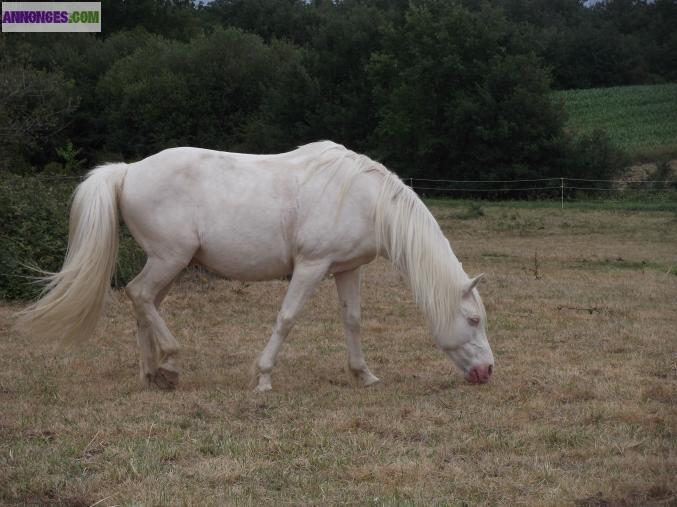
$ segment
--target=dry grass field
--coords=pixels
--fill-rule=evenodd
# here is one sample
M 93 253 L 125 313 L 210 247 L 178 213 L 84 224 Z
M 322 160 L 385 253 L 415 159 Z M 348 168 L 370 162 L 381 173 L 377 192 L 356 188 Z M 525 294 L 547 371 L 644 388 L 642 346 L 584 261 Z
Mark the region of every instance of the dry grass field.
M 368 389 L 358 387 L 347 372 L 346 353 L 332 279 L 324 281 L 286 343 L 273 377 L 273 392 L 255 395 L 249 388 L 250 365 L 265 344 L 287 284 L 283 281 L 248 284 L 213 279 L 195 272 L 186 274 L 169 295 L 161 312 L 183 345 L 181 386 L 173 393 L 145 389 L 138 383 L 135 325 L 129 301 L 119 293 L 97 335 L 78 352 L 57 353 L 52 345 L 17 336 L 10 329 L 16 305 L 0 305 L 0 504 L 5 505 L 463 505 L 677 505 L 677 267 L 677 217 L 676 213 L 504 208 L 486 205 L 481 216 L 450 207 L 433 208 L 468 274 L 487 273 L 480 289 L 488 309 L 490 338 L 497 361 L 491 383 L 480 386 L 469 385 L 435 347 L 405 285 L 383 260 L 367 267 L 363 279 L 363 338 L 368 365 L 383 382 Z

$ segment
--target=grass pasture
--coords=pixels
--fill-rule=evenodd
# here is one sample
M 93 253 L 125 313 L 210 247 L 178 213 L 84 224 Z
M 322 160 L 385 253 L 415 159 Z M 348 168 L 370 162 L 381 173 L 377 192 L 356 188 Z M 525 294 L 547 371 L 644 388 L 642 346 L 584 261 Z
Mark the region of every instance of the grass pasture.
M 369 389 L 358 388 L 347 373 L 345 349 L 332 280 L 325 280 L 288 339 L 273 377 L 273 392 L 258 396 L 248 388 L 250 365 L 264 345 L 287 284 L 282 281 L 249 284 L 213 279 L 194 273 L 186 274 L 171 292 L 161 312 L 183 345 L 181 387 L 169 393 L 143 389 L 137 381 L 137 355 L 131 306 L 118 292 L 96 337 L 79 352 L 55 353 L 52 345 L 15 335 L 10 328 L 16 305 L 0 305 L 0 503 L 4 505 L 398 505 L 673 505 L 677 502 L 675 436 L 677 417 L 677 216 L 674 212 L 601 210 L 484 206 L 481 214 L 433 204 L 433 209 L 467 272 L 488 274 L 481 287 L 489 318 L 489 332 L 497 363 L 490 385 L 469 386 L 434 346 L 404 284 L 383 260 L 366 267 L 363 279 L 363 333 L 367 362 L 383 382 Z
M 654 161 L 658 158 L 665 158 L 677 156 L 677 84 L 664 84 L 660 85 L 642 85 L 555 92 L 556 96 L 563 101 L 565 110 L 568 115 L 568 128 L 581 132 L 588 132 L 597 129 L 605 130 L 614 144 L 621 148 L 634 159 Z

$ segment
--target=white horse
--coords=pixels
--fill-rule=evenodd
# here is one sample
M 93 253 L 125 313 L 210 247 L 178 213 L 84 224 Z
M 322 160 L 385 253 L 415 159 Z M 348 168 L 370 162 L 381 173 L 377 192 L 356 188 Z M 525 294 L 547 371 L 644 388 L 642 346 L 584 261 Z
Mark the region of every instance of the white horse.
M 149 259 L 141 272 L 125 289 L 133 303 L 138 323 L 141 378 L 162 388 L 174 388 L 178 382 L 177 354 L 180 346 L 157 311 L 175 277 L 190 263 L 198 263 L 225 277 L 240 280 L 268 280 L 292 276 L 269 341 L 256 362 L 254 383 L 258 391 L 271 390 L 271 372 L 282 344 L 309 297 L 325 276 L 334 274 L 346 334 L 349 368 L 365 387 L 378 382 L 365 363 L 360 340 L 360 267 L 381 254 L 406 276 L 416 301 L 427 317 L 437 344 L 464 373 L 467 381 L 481 384 L 490 378 L 494 360 L 486 335 L 486 314 L 476 286 L 482 275 L 469 279 L 434 218 L 415 193 L 382 165 L 329 141 L 307 144 L 289 153 L 270 155 L 240 154 L 185 147 L 169 149 L 132 164 L 107 164 L 94 169 L 77 189 L 72 202 L 68 251 L 61 271 L 44 277 L 48 285 L 39 300 L 22 312 L 18 327 L 35 335 L 79 342 L 92 334 L 109 295 L 111 278 L 115 270 L 118 234 L 118 212 Z

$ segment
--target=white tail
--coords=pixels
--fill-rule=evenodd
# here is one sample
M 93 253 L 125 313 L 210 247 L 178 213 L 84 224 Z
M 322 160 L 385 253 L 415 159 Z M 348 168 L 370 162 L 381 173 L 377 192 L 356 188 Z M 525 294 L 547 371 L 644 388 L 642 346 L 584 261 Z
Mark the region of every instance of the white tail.
M 58 338 L 70 343 L 81 342 L 93 333 L 110 293 L 110 281 L 115 269 L 118 245 L 118 214 L 117 197 L 128 166 L 123 163 L 103 165 L 91 171 L 85 181 L 81 183 L 75 191 L 70 214 L 68 251 L 62 268 L 58 273 L 47 273 L 42 279 L 46 285 L 40 299 L 20 313 L 17 328 L 25 333 L 44 338 Z

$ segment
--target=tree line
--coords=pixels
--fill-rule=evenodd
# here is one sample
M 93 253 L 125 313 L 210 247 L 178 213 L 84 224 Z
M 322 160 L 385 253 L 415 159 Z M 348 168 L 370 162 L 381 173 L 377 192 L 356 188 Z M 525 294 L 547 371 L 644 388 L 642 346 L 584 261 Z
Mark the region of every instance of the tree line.
M 558 175 L 579 176 L 611 170 L 620 156 L 600 133 L 581 137 L 565 130 L 563 109 L 549 92 L 553 89 L 661 82 L 677 79 L 677 3 L 673 0 L 610 0 L 587 7 L 582 0 L 312 0 L 216 0 L 204 6 L 185 0 L 102 1 L 102 34 L 2 34 L 0 41 L 0 167 L 16 173 L 78 174 L 99 161 L 134 160 L 171 146 L 190 145 L 222 150 L 265 153 L 283 151 L 317 139 L 330 139 L 377 158 L 404 176 L 487 179 Z
M 552 89 L 658 82 L 677 79 L 676 2 L 616 0 L 588 7 L 578 0 L 314 0 L 216 0 L 203 7 L 183 0 L 102 0 L 102 34 L 0 34 L 0 298 L 34 297 L 40 286 L 28 283 L 35 265 L 52 272 L 59 269 L 67 243 L 69 197 L 80 176 L 97 163 L 117 160 L 133 161 L 171 146 L 189 145 L 221 150 L 261 153 L 285 151 L 308 142 L 328 138 L 380 160 L 403 177 L 478 180 L 502 180 L 550 176 L 603 177 L 622 164 L 623 154 L 610 144 L 603 131 L 584 136 L 567 130 L 562 105 L 553 98 Z M 123 286 L 142 267 L 144 256 L 124 229 L 115 283 Z

